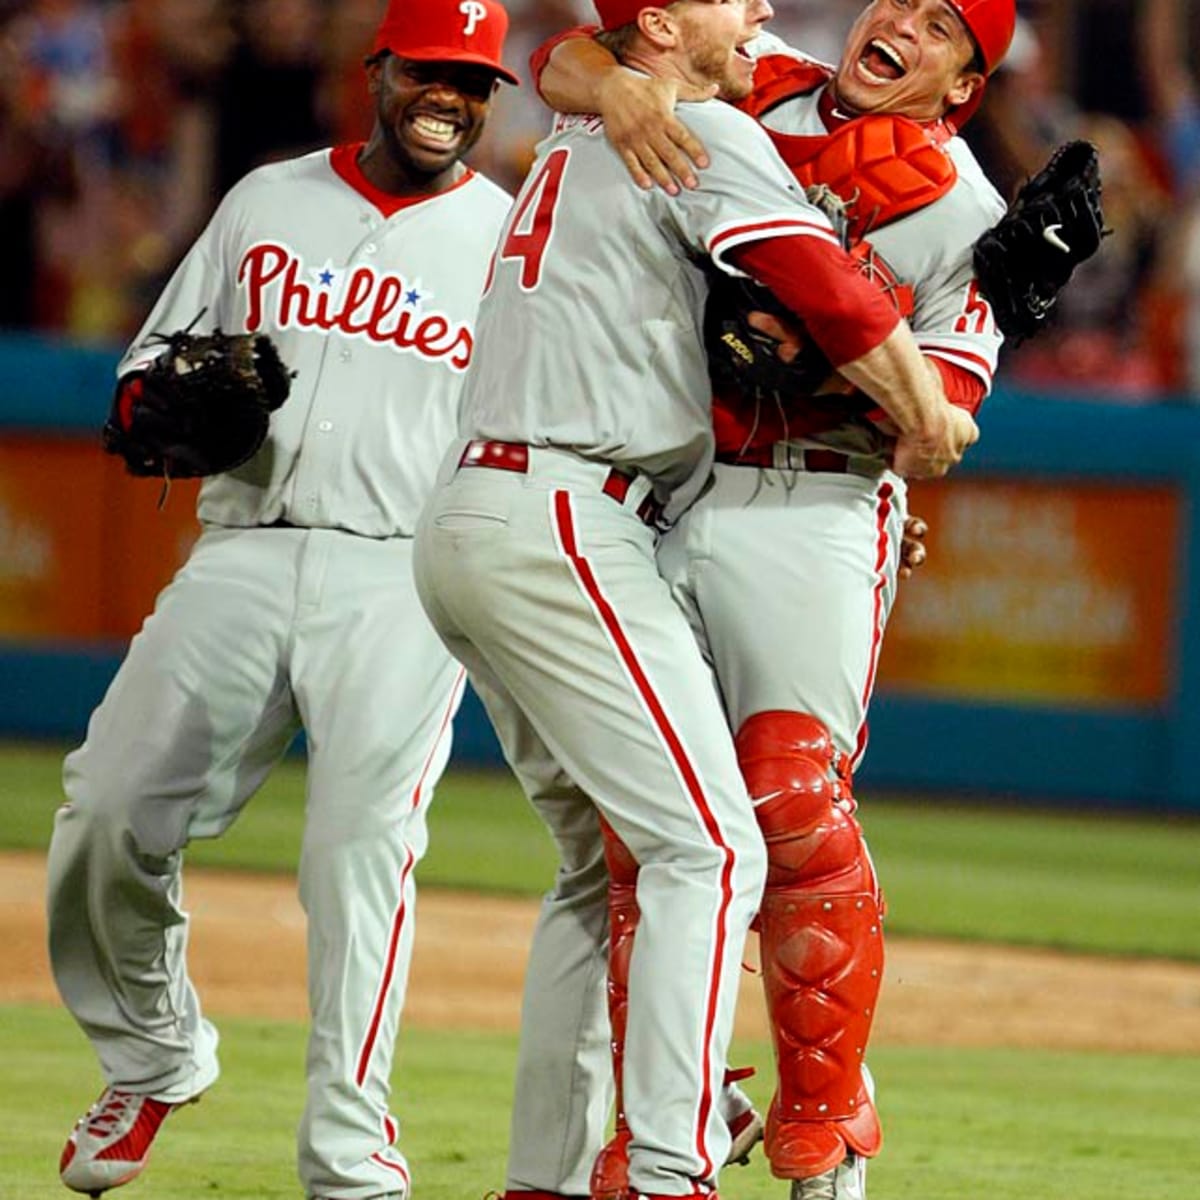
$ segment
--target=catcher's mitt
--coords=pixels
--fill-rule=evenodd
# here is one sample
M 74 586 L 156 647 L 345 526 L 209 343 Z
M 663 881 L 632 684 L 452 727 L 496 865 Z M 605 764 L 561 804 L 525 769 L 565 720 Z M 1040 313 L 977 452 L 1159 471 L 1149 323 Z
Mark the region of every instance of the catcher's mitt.
M 285 367 L 271 339 L 267 335 L 226 334 L 218 330 L 208 336 L 181 330 L 163 338 L 166 351 L 145 370 L 125 376 L 120 382 L 102 436 L 104 450 L 123 459 L 132 475 L 182 478 L 212 475 L 233 469 L 253 457 L 267 436 L 270 414 L 286 400 L 294 374 Z
M 799 353 L 788 362 L 779 357 L 780 341 L 750 323 L 750 314 L 761 313 L 777 318 L 788 328 L 796 328 L 797 316 L 779 301 L 769 289 L 750 278 L 732 276 L 712 270 L 704 317 L 703 334 L 711 380 L 717 393 L 738 395 L 746 399 L 768 399 L 781 402 L 793 397 L 811 395 L 830 375 L 833 369 L 816 344 L 804 336 Z
M 1077 265 L 1096 253 L 1104 233 L 1098 152 L 1090 142 L 1072 141 L 1058 148 L 1044 168 L 1025 183 L 1005 215 L 974 244 L 974 267 L 980 288 L 992 306 L 997 325 L 1011 342 L 1018 343 L 1041 329 L 1058 295 Z
M 735 394 L 749 400 L 770 400 L 775 404 L 792 397 L 810 395 L 832 374 L 832 367 L 817 345 L 806 337 L 800 339 L 800 351 L 787 362 L 779 356 L 780 341 L 750 323 L 750 314 L 761 313 L 777 318 L 789 329 L 797 330 L 797 317 L 768 288 L 749 278 L 732 276 L 710 269 L 703 332 L 710 376 L 715 390 L 723 394 Z M 845 204 L 827 186 L 819 185 L 806 189 L 808 201 L 827 215 L 842 246 L 848 245 L 848 227 Z

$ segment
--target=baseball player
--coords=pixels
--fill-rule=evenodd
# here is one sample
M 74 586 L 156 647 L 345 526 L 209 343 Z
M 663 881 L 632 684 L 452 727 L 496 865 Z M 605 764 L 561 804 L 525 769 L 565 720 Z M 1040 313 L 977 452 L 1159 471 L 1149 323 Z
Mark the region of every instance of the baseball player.
M 971 418 L 949 407 L 896 310 L 846 256 L 822 212 L 809 206 L 758 123 L 717 100 L 687 110 L 710 146 L 713 162 L 697 189 L 675 198 L 639 190 L 629 179 L 594 117 L 561 118 L 543 144 L 502 232 L 480 317 L 477 360 L 464 393 L 460 443 L 451 448 L 416 537 L 417 590 L 436 628 L 473 676 L 514 768 L 551 756 L 595 803 L 543 790 L 532 795 L 562 850 L 565 875 L 574 872 L 579 844 L 596 845 L 599 813 L 638 864 L 639 935 L 629 965 L 625 1107 L 631 1133 L 628 1178 L 637 1197 L 711 1196 L 731 1139 L 718 1105 L 743 939 L 760 897 L 764 852 L 711 674 L 654 561 L 656 527 L 683 512 L 709 480 L 714 441 L 700 326 L 706 287 L 701 261 L 762 278 L 794 310 L 841 370 L 876 396 L 902 432 L 896 453 L 918 474 L 942 474 L 975 436 Z M 749 37 L 742 4 L 679 4 L 663 10 L 631 0 L 602 0 L 597 6 L 617 56 L 646 74 L 747 91 L 752 63 L 738 48 Z M 509 1194 L 555 1195 L 543 1180 L 563 1168 L 557 1116 L 519 1172 L 510 1163 Z M 526 1023 L 539 1029 L 562 1027 L 554 1013 L 578 1013 L 580 992 L 539 1009 L 537 980 L 527 989 Z M 532 961 L 561 977 L 578 934 L 565 930 L 562 957 L 547 950 L 541 923 Z M 586 1194 L 586 1164 L 557 1194 Z
M 511 198 L 460 160 L 480 136 L 498 80 L 517 81 L 501 61 L 507 14 L 495 0 L 390 0 L 366 66 L 377 115 L 371 138 L 257 169 L 232 189 L 176 272 L 119 367 L 120 388 L 130 387 L 161 347 L 159 334 L 190 325 L 270 335 L 296 377 L 262 450 L 241 469 L 205 480 L 198 504 L 203 531 L 190 558 L 161 595 L 64 771 L 65 792 L 49 852 L 49 939 L 53 970 L 61 995 L 99 1055 L 106 1089 L 71 1133 L 60 1162 L 65 1185 L 94 1195 L 136 1177 L 164 1118 L 211 1087 L 218 1075 L 217 1039 L 187 974 L 180 866 L 190 839 L 224 834 L 302 727 L 308 739 L 306 822 L 298 885 L 308 921 L 310 1030 L 306 1105 L 298 1135 L 299 1174 L 308 1198 L 406 1197 L 411 1180 L 388 1106 L 389 1080 L 413 941 L 414 867 L 426 849 L 426 811 L 447 757 L 464 675 L 423 617 L 410 562 L 416 519 L 455 424 L 487 262 Z
M 903 479 L 887 462 L 887 424 L 821 396 L 798 395 L 778 411 L 730 394 L 716 399 L 717 457 L 713 486 L 664 537 L 658 552 L 662 570 L 716 673 L 743 772 L 768 849 L 768 877 L 759 921 L 764 979 L 780 1081 L 767 1123 L 766 1148 L 775 1175 L 792 1180 L 792 1199 L 858 1200 L 865 1194 L 865 1160 L 880 1149 L 881 1133 L 863 1060 L 882 972 L 881 895 L 854 811 L 851 780 L 866 747 L 866 716 L 884 627 L 895 593 L 905 512 Z M 910 319 L 919 344 L 954 403 L 974 413 L 990 387 L 1001 337 L 971 272 L 971 244 L 1005 209 L 956 132 L 978 105 L 985 77 L 1006 53 L 1015 20 L 1013 0 L 874 0 L 856 22 L 837 70 L 798 55 L 765 33 L 755 41 L 755 87 L 742 107 L 759 117 L 800 184 L 828 184 L 848 202 L 856 258 Z M 540 83 L 557 108 L 607 111 L 631 94 L 644 106 L 649 87 L 615 67 L 594 42 L 571 40 L 535 56 L 535 72 L 554 56 Z M 612 831 L 605 830 L 614 882 L 611 891 L 614 1058 L 619 1074 L 628 946 L 638 921 L 637 867 Z M 690 172 L 671 160 L 670 147 L 701 148 L 686 131 L 640 113 L 638 141 L 620 148 L 642 182 Z M 618 1108 L 618 1133 L 597 1162 L 592 1195 L 605 1198 L 624 1194 L 627 1134 Z M 629 111 L 621 111 L 612 125 L 631 128 Z

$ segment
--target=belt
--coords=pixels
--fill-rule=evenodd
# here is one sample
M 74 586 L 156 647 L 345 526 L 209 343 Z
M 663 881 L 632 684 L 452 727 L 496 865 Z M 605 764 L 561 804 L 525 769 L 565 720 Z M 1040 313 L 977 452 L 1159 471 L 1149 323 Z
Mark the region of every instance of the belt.
M 863 456 L 856 456 L 830 449 L 797 446 L 786 442 L 777 442 L 739 452 L 718 453 L 716 461 L 728 465 L 749 466 L 802 471 L 814 473 L 854 474 L 870 478 L 878 475 L 882 466 L 879 460 Z
M 486 440 L 472 440 L 466 445 L 459 460 L 459 468 L 473 467 L 500 470 L 527 475 L 530 465 L 530 447 L 525 444 Z M 624 504 L 638 476 L 612 467 L 601 483 L 600 490 L 619 504 Z M 648 526 L 657 527 L 662 515 L 662 507 L 650 492 L 643 498 L 635 511 L 639 519 Z

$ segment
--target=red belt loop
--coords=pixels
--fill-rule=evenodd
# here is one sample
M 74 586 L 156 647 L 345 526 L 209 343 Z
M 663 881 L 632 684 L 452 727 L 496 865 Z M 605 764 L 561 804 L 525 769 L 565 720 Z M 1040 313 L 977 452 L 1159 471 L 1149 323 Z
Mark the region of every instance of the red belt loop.
M 619 504 L 623 504 L 628 494 L 629 489 L 633 481 L 632 477 L 619 471 L 614 468 L 610 471 L 603 484 L 601 490 Z
M 601 491 L 623 505 L 636 477 L 614 468 L 608 473 Z M 636 514 L 643 523 L 652 527 L 657 527 L 662 516 L 663 508 L 652 493 L 648 493 L 638 506 Z

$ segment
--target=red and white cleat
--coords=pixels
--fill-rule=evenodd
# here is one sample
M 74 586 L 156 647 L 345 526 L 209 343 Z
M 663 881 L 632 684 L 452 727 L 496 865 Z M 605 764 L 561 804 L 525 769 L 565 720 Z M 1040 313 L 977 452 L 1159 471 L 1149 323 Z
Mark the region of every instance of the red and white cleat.
M 732 1140 L 726 1164 L 748 1165 L 752 1148 L 764 1139 L 764 1123 L 759 1113 L 752 1107 L 727 1121 Z
M 595 1162 L 590 1180 L 591 1200 L 639 1200 L 629 1189 L 628 1177 L 630 1130 L 624 1129 L 617 1132 L 601 1150 Z M 764 1123 L 759 1113 L 751 1106 L 736 1115 L 726 1118 L 731 1137 L 731 1146 L 724 1165 L 748 1165 L 752 1148 L 764 1139 Z
M 147 1162 L 150 1149 L 162 1123 L 170 1113 L 181 1105 L 108 1087 L 73 1129 L 62 1152 L 59 1165 L 61 1181 L 71 1190 L 96 1196 L 106 1190 L 125 1184 L 140 1174 Z M 197 1098 L 182 1103 L 194 1103 Z

